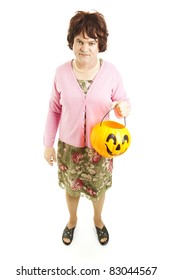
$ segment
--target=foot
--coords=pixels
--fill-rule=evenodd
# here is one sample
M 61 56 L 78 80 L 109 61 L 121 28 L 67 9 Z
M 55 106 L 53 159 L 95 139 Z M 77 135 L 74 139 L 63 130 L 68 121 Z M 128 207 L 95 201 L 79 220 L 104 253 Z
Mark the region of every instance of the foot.
M 106 230 L 103 228 L 106 228 L 103 222 L 101 218 L 99 217 L 94 217 L 94 223 L 96 230 L 99 241 L 101 245 L 106 245 L 108 243 L 109 239 L 109 234 L 107 230 L 107 228 Z M 101 232 L 104 231 L 104 233 Z
M 62 236 L 62 240 L 65 245 L 70 245 L 73 239 L 73 235 L 74 233 L 75 227 L 69 228 L 68 225 L 67 225 L 64 230 Z
M 96 231 L 97 233 L 98 239 L 101 245 L 106 245 L 108 243 L 109 239 L 109 234 L 107 229 L 104 225 L 102 228 L 100 228 L 96 226 L 94 227 L 96 227 Z

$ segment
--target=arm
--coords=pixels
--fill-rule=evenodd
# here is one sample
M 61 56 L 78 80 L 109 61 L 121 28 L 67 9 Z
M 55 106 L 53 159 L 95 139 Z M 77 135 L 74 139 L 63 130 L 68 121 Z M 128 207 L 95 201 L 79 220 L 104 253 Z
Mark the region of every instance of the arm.
M 53 162 L 56 162 L 56 155 L 54 147 L 53 147 L 55 139 L 59 124 L 61 116 L 60 94 L 58 91 L 57 92 L 56 85 L 55 82 L 52 91 L 51 97 L 49 103 L 49 107 L 46 122 L 44 134 L 44 140 L 43 140 L 45 148 L 44 155 L 45 158 L 50 165 L 53 165 Z
M 115 115 L 119 118 L 126 117 L 127 117 L 130 112 L 131 108 L 129 100 L 126 95 L 126 93 L 124 89 L 121 77 L 118 72 L 118 79 L 116 84 L 114 93 L 112 97 L 113 102 L 112 107 L 114 110 Z

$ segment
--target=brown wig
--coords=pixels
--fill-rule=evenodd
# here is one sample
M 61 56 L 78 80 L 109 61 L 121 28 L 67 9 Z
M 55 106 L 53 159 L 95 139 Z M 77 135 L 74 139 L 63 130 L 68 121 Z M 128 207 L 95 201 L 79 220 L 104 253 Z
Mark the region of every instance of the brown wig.
M 68 31 L 67 37 L 68 45 L 71 50 L 73 49 L 74 38 L 81 33 L 85 36 L 85 34 L 90 38 L 92 38 L 96 40 L 98 40 L 98 44 L 99 52 L 104 52 L 107 48 L 107 38 L 109 34 L 107 28 L 107 26 L 103 15 L 97 11 L 93 13 L 81 11 L 77 11 L 75 15 L 71 18 Z

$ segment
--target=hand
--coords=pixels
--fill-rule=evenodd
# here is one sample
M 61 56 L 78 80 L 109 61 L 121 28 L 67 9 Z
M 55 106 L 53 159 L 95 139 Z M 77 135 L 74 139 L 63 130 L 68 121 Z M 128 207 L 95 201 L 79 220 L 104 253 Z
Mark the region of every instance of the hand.
M 56 160 L 56 156 L 55 149 L 52 147 L 46 147 L 44 153 L 44 157 L 51 166 L 53 166 L 53 162 L 54 162 L 58 161 Z
M 117 102 L 114 108 L 115 114 L 120 117 L 127 117 L 130 112 L 130 108 L 131 110 L 129 102 L 125 101 L 120 101 L 118 102 Z

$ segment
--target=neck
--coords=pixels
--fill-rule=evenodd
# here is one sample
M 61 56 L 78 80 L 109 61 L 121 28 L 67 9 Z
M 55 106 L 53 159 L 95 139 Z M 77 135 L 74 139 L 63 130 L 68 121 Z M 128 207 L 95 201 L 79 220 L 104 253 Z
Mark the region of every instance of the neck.
M 100 64 L 99 59 L 97 59 L 95 64 L 91 66 L 92 65 L 86 65 L 81 67 L 76 64 L 78 64 L 76 60 L 73 61 L 73 65 L 76 71 L 80 73 L 89 73 L 97 70 L 100 66 Z

